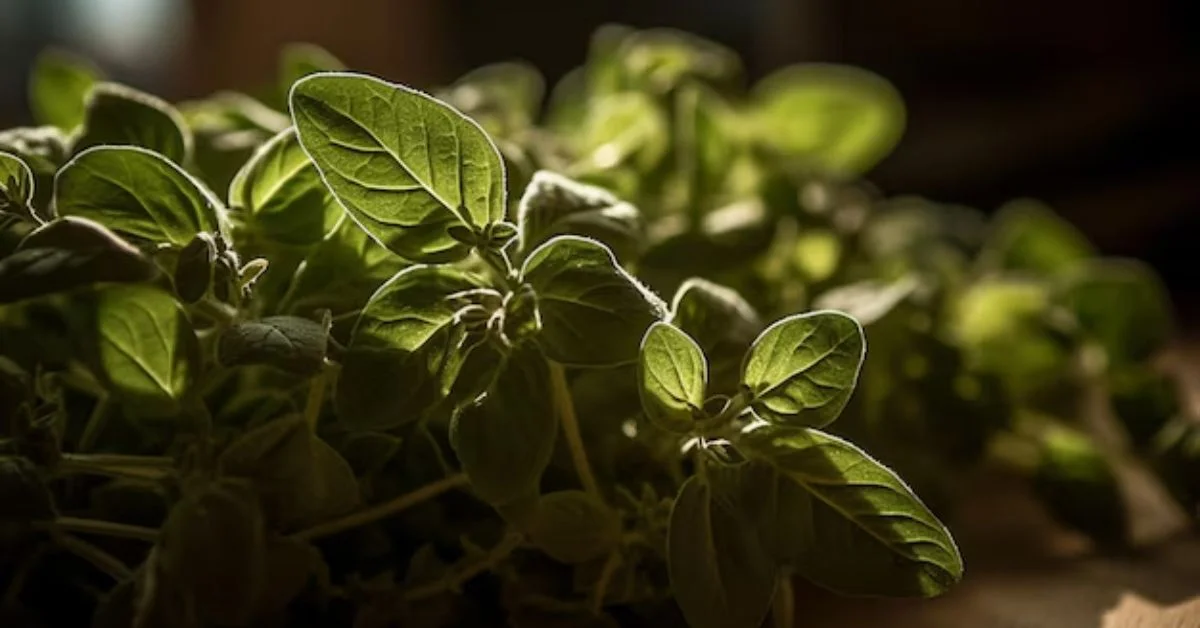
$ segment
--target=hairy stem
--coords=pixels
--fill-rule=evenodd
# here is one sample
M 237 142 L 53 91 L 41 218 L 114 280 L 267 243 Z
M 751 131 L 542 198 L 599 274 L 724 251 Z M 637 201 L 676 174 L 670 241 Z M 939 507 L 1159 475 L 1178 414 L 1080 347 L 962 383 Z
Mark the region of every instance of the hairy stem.
M 39 526 L 52 531 L 71 532 L 153 542 L 157 540 L 159 533 L 156 529 L 114 522 L 74 517 L 58 517 L 57 519 L 43 523 Z
M 479 560 L 470 564 L 455 572 L 449 574 L 443 578 L 435 582 L 408 590 L 403 595 L 403 599 L 410 602 L 432 597 L 443 592 L 456 590 L 462 585 L 482 573 L 492 569 L 511 554 L 521 544 L 522 536 L 516 533 L 510 533 Z
M 57 545 L 83 559 L 118 582 L 123 581 L 130 577 L 132 573 L 128 566 L 116 558 L 92 544 L 69 534 L 56 534 L 54 539 Z
M 463 474 L 456 474 L 426 485 L 389 501 L 310 528 L 293 534 L 291 538 L 302 541 L 309 541 L 334 534 L 370 523 L 396 514 L 415 505 L 433 498 L 452 489 L 467 485 L 467 477 Z
M 602 499 L 598 484 L 591 467 L 582 439 L 574 407 L 563 366 L 553 361 L 549 362 L 553 402 L 560 420 L 563 435 L 566 440 L 573 464 L 585 491 Z

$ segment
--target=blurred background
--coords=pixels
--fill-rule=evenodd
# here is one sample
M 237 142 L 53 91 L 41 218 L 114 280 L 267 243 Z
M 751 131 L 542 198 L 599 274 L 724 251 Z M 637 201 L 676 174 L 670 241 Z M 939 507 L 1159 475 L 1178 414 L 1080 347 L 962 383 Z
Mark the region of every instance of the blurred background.
M 0 128 L 29 123 L 25 89 L 31 59 L 46 45 L 60 45 L 91 57 L 113 78 L 172 100 L 203 96 L 222 88 L 251 89 L 272 80 L 280 45 L 304 40 L 326 47 L 353 68 L 425 88 L 448 82 L 472 67 L 497 60 L 524 59 L 541 68 L 551 83 L 583 60 L 591 33 L 602 23 L 677 27 L 722 42 L 743 54 L 751 80 L 783 65 L 801 61 L 832 61 L 863 66 L 893 81 L 908 102 L 909 122 L 904 141 L 869 177 L 888 193 L 909 193 L 991 209 L 1012 197 L 1031 196 L 1045 200 L 1089 235 L 1106 254 L 1142 257 L 1163 274 L 1185 318 L 1200 314 L 1200 285 L 1193 279 L 1200 264 L 1193 239 L 1200 235 L 1200 4 L 1192 0 L 974 0 L 373 0 L 0 0 Z

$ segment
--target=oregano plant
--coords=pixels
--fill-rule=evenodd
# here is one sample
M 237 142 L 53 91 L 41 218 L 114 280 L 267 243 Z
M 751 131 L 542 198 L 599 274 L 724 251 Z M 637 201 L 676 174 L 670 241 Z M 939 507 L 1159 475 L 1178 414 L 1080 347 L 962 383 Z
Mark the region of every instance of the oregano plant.
M 857 179 L 891 149 L 903 124 L 903 106 L 887 81 L 851 67 L 798 66 L 769 77 L 744 95 L 741 62 L 727 48 L 679 32 L 609 27 L 597 32 L 586 64 L 548 92 L 538 71 L 517 61 L 487 66 L 430 93 L 354 72 L 316 46 L 292 45 L 281 54 L 279 79 L 256 96 L 227 92 L 177 104 L 107 81 L 100 70 L 60 51 L 35 63 L 30 105 L 40 125 L 0 131 L 0 562 L 4 621 L 111 627 L 304 625 L 405 626 L 685 625 L 706 628 L 804 625 L 804 610 L 791 605 L 795 577 L 844 595 L 932 597 L 963 578 L 963 560 L 945 524 L 964 471 L 990 460 L 1024 473 L 1058 518 L 1107 544 L 1129 540 L 1114 460 L 1141 453 L 1181 503 L 1196 499 L 1194 432 L 1155 357 L 1172 335 L 1169 303 L 1145 266 L 1098 260 L 1084 238 L 1045 208 L 1021 201 L 989 223 L 976 211 L 876 193 Z M 1130 437 L 1129 452 L 1094 440 L 1062 401 L 1099 392 Z

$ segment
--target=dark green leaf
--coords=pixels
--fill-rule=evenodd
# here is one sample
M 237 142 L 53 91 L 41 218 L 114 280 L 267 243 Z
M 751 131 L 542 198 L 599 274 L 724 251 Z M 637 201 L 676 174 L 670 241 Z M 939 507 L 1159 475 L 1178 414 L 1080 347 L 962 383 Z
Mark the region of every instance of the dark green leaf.
M 227 329 L 222 333 L 217 349 L 218 361 L 227 366 L 254 364 L 267 364 L 298 375 L 311 375 L 321 371 L 327 348 L 329 331 L 328 326 L 314 321 L 292 316 L 277 316 L 237 324 Z
M 818 311 L 785 318 L 771 325 L 756 339 L 743 364 L 743 384 L 753 396 L 752 409 L 760 418 L 774 423 L 822 427 L 837 418 L 853 391 L 866 350 L 863 332 L 857 321 L 847 315 L 831 311 Z
M 764 326 L 757 312 L 742 296 L 732 289 L 698 278 L 692 278 L 683 282 L 675 294 L 672 302 L 670 322 L 694 339 L 710 362 L 711 376 L 715 391 L 731 393 L 738 383 L 743 357 Z
M 446 398 L 462 366 L 467 340 L 465 330 L 455 320 L 456 305 L 449 297 L 453 294 L 481 287 L 477 280 L 458 270 L 449 267 L 415 266 L 402 271 L 380 288 L 366 305 L 356 325 L 338 382 L 337 405 L 342 421 L 356 429 L 384 429 L 418 419 Z
M 799 160 L 801 164 L 831 173 L 855 175 L 865 172 L 890 152 L 901 137 L 905 124 L 905 109 L 903 101 L 893 86 L 882 78 L 859 68 L 826 64 L 806 64 L 784 68 L 763 79 L 754 89 L 753 129 L 759 142 L 788 158 Z
M 156 273 L 154 265 L 135 248 L 98 223 L 83 218 L 67 217 L 47 223 L 26 236 L 15 253 L 0 260 L 0 304 L 106 282 L 121 283 L 136 283 L 151 279 Z
M 872 280 L 867 280 L 845 285 L 823 293 L 813 302 L 814 308 L 840 311 L 854 318 L 863 326 L 868 326 L 880 320 L 911 295 L 919 286 L 917 280 L 911 276 L 889 283 Z
M 297 270 L 289 290 L 289 298 L 284 305 L 290 313 L 307 314 L 320 309 L 328 309 L 337 314 L 358 308 L 386 281 L 406 267 L 408 263 L 374 241 L 352 220 L 343 220 L 335 231 L 315 246 Z
M 620 267 L 611 251 L 598 242 L 577 236 L 557 236 L 539 247 L 529 255 L 521 272 L 522 279 L 534 287 L 544 331 L 537 338 L 548 357 L 563 364 L 583 366 L 609 366 L 636 361 L 641 340 L 650 324 L 665 317 L 666 309 L 661 300 Z
M 313 433 L 311 428 L 299 417 L 289 417 L 272 421 L 246 433 L 222 452 L 218 461 L 222 474 L 249 479 L 262 499 L 264 513 L 275 529 L 288 531 L 315 524 L 344 514 L 358 505 L 359 497 L 357 482 L 350 467 L 335 450 Z
M 337 228 L 345 213 L 341 206 L 324 185 L 317 170 L 300 145 L 293 129 L 289 128 L 262 145 L 238 173 L 231 184 L 228 198 L 230 207 L 243 211 L 249 224 L 271 240 L 289 245 L 307 245 L 320 242 Z
M 361 431 L 349 432 L 341 441 L 337 443 L 336 448 L 352 469 L 355 475 L 361 478 L 381 471 L 401 450 L 403 441 L 399 437 L 379 432 Z
M 84 59 L 63 50 L 49 49 L 39 54 L 32 69 L 29 90 L 31 111 L 40 124 L 57 126 L 65 131 L 70 131 L 83 121 L 86 95 L 96 81 L 100 80 L 100 72 Z
M 17 203 L 27 206 L 32 202 L 34 193 L 34 177 L 31 170 L 20 157 L 6 152 L 0 152 L 0 209 L 4 209 L 5 199 L 9 203 Z
M 583 563 L 608 554 L 620 543 L 621 525 L 618 515 L 595 496 L 578 490 L 556 491 L 545 495 L 538 500 L 535 514 L 529 524 L 528 535 L 533 544 L 552 558 L 563 563 L 574 564 Z
M 758 628 L 766 617 L 774 594 L 777 569 L 760 540 L 755 526 L 737 506 L 736 495 L 730 495 L 720 486 L 710 486 L 694 475 L 681 488 L 671 512 L 667 545 L 667 556 L 672 592 L 691 628 Z
M 1120 546 L 1128 541 L 1130 532 L 1125 502 L 1112 464 L 1087 436 L 1069 428 L 1052 427 L 1043 432 L 1040 439 L 1040 458 L 1034 477 L 1033 487 L 1055 518 L 1070 527 L 1082 531 L 1100 543 L 1111 546 Z
M 55 181 L 56 208 L 60 215 L 90 218 L 115 231 L 152 241 L 184 246 L 199 232 L 224 233 L 226 228 L 225 210 L 211 192 L 176 165 L 160 155 L 142 148 L 97 146 L 80 153 L 60 170 Z
M 55 171 L 66 159 L 68 154 L 67 146 L 68 138 L 58 127 L 50 126 L 40 127 L 19 127 L 0 131 L 0 149 L 13 154 L 23 159 L 37 177 L 52 177 Z
M 222 480 L 199 489 L 176 504 L 162 529 L 157 550 L 163 576 L 172 584 L 179 586 L 194 603 L 196 612 L 209 621 L 222 625 L 243 625 L 251 618 L 265 584 L 266 572 L 266 544 L 264 519 L 254 492 L 246 483 L 230 480 Z
M 690 431 L 695 420 L 701 417 L 707 389 L 708 365 L 702 350 L 686 333 L 667 323 L 655 322 L 647 331 L 641 345 L 639 365 L 640 396 L 643 409 L 649 421 L 666 430 L 683 433 Z
M 200 232 L 179 252 L 173 279 L 176 291 L 184 303 L 194 304 L 208 294 L 213 282 L 214 267 L 218 254 L 216 241 L 210 233 Z
M 265 555 L 265 581 L 257 603 L 256 615 L 260 617 L 270 617 L 283 611 L 304 589 L 315 572 L 321 568 L 322 557 L 319 551 L 309 544 L 286 537 L 274 535 L 270 535 L 266 538 Z
M 750 456 L 770 464 L 777 474 L 775 483 L 760 480 L 752 483 L 759 491 L 768 490 L 759 507 L 768 509 L 757 520 L 772 532 L 775 558 L 819 585 L 844 594 L 925 597 L 941 594 L 962 577 L 962 559 L 947 529 L 910 490 L 899 477 L 852 444 L 814 429 L 759 424 L 743 433 L 736 442 Z
M 349 213 L 373 237 L 400 256 L 422 262 L 444 262 L 464 257 L 468 249 L 448 236 L 445 229 L 459 223 L 479 229 L 504 217 L 506 209 L 505 170 L 498 151 L 482 129 L 463 114 L 423 93 L 367 76 L 347 74 L 320 74 L 303 79 L 292 88 L 291 106 L 299 140 L 315 163 L 329 188 Z M 372 102 L 379 106 L 363 109 L 361 102 Z
M 1006 204 L 998 210 L 989 240 L 981 256 L 985 265 L 992 268 L 1046 274 L 1067 270 L 1096 255 L 1095 249 L 1077 229 L 1042 203 L 1029 199 L 1020 199 Z
M 1145 365 L 1133 365 L 1110 372 L 1109 385 L 1113 410 L 1136 446 L 1141 447 L 1148 444 L 1168 423 L 1180 414 L 1182 407 L 1181 383 L 1178 378 Z
M 627 259 L 635 256 L 641 244 L 641 220 L 636 208 L 618 199 L 603 188 L 582 184 L 548 171 L 537 171 L 521 199 L 518 211 L 520 237 L 517 249 L 524 257 L 553 236 L 567 234 L 581 235 L 598 240 L 611 248 L 618 259 Z
M 169 104 L 156 97 L 122 85 L 111 83 L 98 83 L 92 87 L 86 101 L 86 112 L 83 124 L 73 144 L 75 154 L 96 145 L 124 145 L 142 147 L 159 153 L 177 164 L 186 164 L 192 151 L 192 136 L 181 115 Z
M 482 400 L 459 411 L 451 422 L 450 439 L 463 469 L 480 498 L 494 505 L 505 504 L 537 490 L 541 476 L 553 453 L 557 432 L 557 421 L 550 397 L 548 369 L 544 359 L 534 346 L 526 345 L 515 350 L 493 386 Z
M 95 328 L 87 331 L 94 336 L 100 374 L 111 392 L 124 402 L 127 410 L 147 415 L 164 415 L 177 413 L 199 369 L 197 341 L 189 321 L 177 302 L 167 293 L 148 285 L 123 285 L 106 288 L 97 295 L 95 313 Z
M 53 520 L 57 515 L 53 498 L 39 470 L 25 457 L 0 456 L 0 503 L 4 504 L 0 520 L 33 521 Z
M 1107 260 L 1092 262 L 1065 277 L 1061 297 L 1062 302 L 1074 315 L 1085 337 L 1099 343 L 1106 351 L 1109 361 L 1115 364 L 1125 364 L 1147 359 L 1164 348 L 1174 335 L 1174 318 L 1170 301 L 1164 286 L 1152 269 L 1143 263 L 1131 260 Z
M 293 85 L 302 78 L 320 72 L 340 71 L 345 69 L 345 64 L 329 51 L 319 46 L 308 43 L 291 43 L 282 48 L 279 61 L 279 85 L 285 101 L 288 93 Z

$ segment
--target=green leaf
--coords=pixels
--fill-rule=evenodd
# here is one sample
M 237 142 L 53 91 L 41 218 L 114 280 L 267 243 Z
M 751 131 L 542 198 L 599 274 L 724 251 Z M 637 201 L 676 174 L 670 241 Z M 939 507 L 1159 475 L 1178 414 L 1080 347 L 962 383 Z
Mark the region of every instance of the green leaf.
M 306 314 L 321 309 L 327 309 L 337 314 L 358 308 L 386 281 L 406 267 L 408 263 L 374 241 L 352 220 L 343 220 L 335 231 L 313 247 L 294 275 L 283 309 L 292 313 Z
M 35 61 L 31 73 L 29 90 L 31 111 L 39 124 L 56 126 L 65 131 L 70 131 L 83 121 L 85 108 L 85 98 L 92 85 L 101 78 L 101 72 L 84 59 L 66 51 L 55 49 L 49 49 L 40 53 Z
M 541 476 L 553 453 L 557 432 L 557 421 L 550 397 L 548 368 L 544 359 L 534 346 L 528 344 L 514 350 L 493 386 L 479 402 L 463 408 L 454 416 L 450 428 L 450 440 L 475 493 L 483 500 L 494 505 L 505 504 L 537 490 Z
M 183 165 L 189 160 L 192 148 L 192 136 L 181 115 L 169 104 L 158 98 L 123 85 L 111 83 L 96 83 L 87 96 L 85 118 L 73 144 L 73 152 L 78 153 L 90 147 L 102 145 L 122 145 L 142 147 L 159 153 L 177 164 Z
M 695 420 L 701 416 L 707 390 L 708 370 L 707 362 L 701 349 L 686 333 L 667 323 L 655 322 L 647 331 L 641 345 L 639 366 L 640 396 L 643 409 L 648 419 L 657 426 L 670 431 L 686 433 L 692 429 Z
M 604 504 L 598 497 L 579 490 L 568 490 L 549 493 L 540 497 L 535 512 L 529 524 L 528 535 L 533 544 L 555 560 L 569 564 L 583 563 L 606 555 L 620 543 L 621 523 L 617 513 Z
M 622 201 L 603 188 L 582 184 L 548 171 L 537 171 L 521 199 L 518 210 L 519 236 L 517 249 L 524 257 L 553 236 L 565 234 L 582 235 L 599 241 L 610 247 L 618 259 L 628 259 L 636 256 L 642 241 L 642 226 L 638 209 Z
M 275 529 L 289 531 L 322 522 L 344 514 L 359 504 L 358 485 L 350 466 L 333 448 L 316 436 L 301 417 L 287 417 L 269 422 L 244 434 L 221 453 L 217 464 L 224 475 L 249 479 L 262 500 L 264 513 Z
M 669 148 L 669 128 L 665 115 L 648 95 L 637 92 L 622 92 L 601 96 L 594 100 L 579 128 L 575 140 L 576 153 L 580 155 L 579 162 L 575 167 L 585 172 L 604 171 L 626 164 L 647 172 L 661 162 Z
M 503 218 L 506 210 L 505 170 L 499 153 L 480 127 L 455 109 L 423 93 L 367 76 L 347 74 L 317 74 L 299 81 L 291 92 L 291 107 L 299 140 L 321 173 L 326 184 L 348 212 L 373 237 L 400 256 L 416 261 L 438 263 L 462 258 L 469 250 L 445 233 L 448 227 L 461 223 L 478 230 Z
M 821 427 L 835 420 L 846 404 L 855 386 L 866 348 L 862 329 L 856 320 L 844 314 L 831 311 L 819 311 L 787 317 L 771 325 L 756 339 L 743 364 L 743 384 L 753 397 L 751 407 L 757 416 L 768 422 Z
M 310 245 L 321 241 L 337 228 L 345 213 L 341 206 L 324 185 L 316 168 L 297 140 L 294 129 L 289 128 L 262 145 L 237 174 L 231 184 L 229 194 L 229 207 L 244 211 L 251 226 L 273 241 L 291 245 Z
M 873 280 L 866 280 L 837 287 L 822 294 L 813 301 L 813 308 L 841 311 L 856 319 L 862 326 L 868 326 L 880 320 L 902 303 L 917 290 L 920 284 L 915 277 L 908 276 L 889 283 Z
M 299 375 L 313 375 L 322 369 L 326 354 L 329 332 L 328 325 L 293 316 L 276 316 L 237 324 L 227 329 L 222 333 L 217 346 L 217 358 L 220 363 L 227 366 L 265 364 Z
M 1059 299 L 1073 315 L 1085 337 L 1099 343 L 1105 350 L 1110 362 L 1118 365 L 1132 363 L 1148 359 L 1167 346 L 1175 332 L 1173 309 L 1166 290 L 1153 269 L 1141 262 L 1133 260 L 1097 260 L 1077 269 L 1064 278 Z
M 564 364 L 580 366 L 612 366 L 636 361 L 641 340 L 650 324 L 665 317 L 666 309 L 661 300 L 620 267 L 611 251 L 598 242 L 577 236 L 556 236 L 529 254 L 521 273 L 522 280 L 534 288 L 543 325 L 538 341 L 549 358 Z
M 39 227 L 24 238 L 16 252 L 0 260 L 0 303 L 7 303 L 105 282 L 122 283 L 136 283 L 152 279 L 157 272 L 153 264 L 135 248 L 101 225 L 83 218 L 68 217 L 56 220 Z
M 162 529 L 156 550 L 163 575 L 169 583 L 180 587 L 195 605 L 196 612 L 208 621 L 221 625 L 243 625 L 251 618 L 266 582 L 266 547 L 264 518 L 253 490 L 243 482 L 227 479 L 213 483 L 185 496 L 173 509 Z
M 366 304 L 355 327 L 338 381 L 337 406 L 343 422 L 354 429 L 385 429 L 419 419 L 445 399 L 461 368 L 467 339 L 465 329 L 454 320 L 458 308 L 449 296 L 481 286 L 477 279 L 450 267 L 414 266 L 402 271 L 380 288 Z
M 323 560 L 319 551 L 311 545 L 285 536 L 270 535 L 266 538 L 265 567 L 265 582 L 257 603 L 256 615 L 260 617 L 270 617 L 286 610 L 290 602 L 300 595 L 314 574 L 321 570 Z
M 1072 528 L 1082 531 L 1100 543 L 1110 546 L 1119 546 L 1128 542 L 1130 532 L 1125 500 L 1112 463 L 1104 453 L 1084 434 L 1070 428 L 1051 426 L 1040 434 L 1039 442 L 1040 456 L 1033 480 L 1033 487 L 1054 518 Z
M 5 504 L 0 522 L 15 521 L 27 522 L 53 520 L 57 515 L 52 495 L 40 471 L 25 457 L 0 456 L 0 503 Z
M 19 157 L 10 153 L 0 151 L 0 209 L 4 208 L 4 199 L 11 203 L 18 203 L 27 206 L 32 202 L 34 190 L 34 176 L 28 165 Z
M 190 242 L 182 248 L 177 258 L 173 279 L 176 292 L 185 304 L 194 304 L 210 292 L 214 278 L 214 267 L 217 262 L 218 248 L 215 240 L 210 233 L 202 232 L 196 234 Z
M 503 137 L 527 128 L 537 120 L 545 90 L 545 82 L 540 72 L 526 62 L 512 61 L 489 64 L 472 70 L 461 77 L 441 95 L 450 104 L 478 121 L 487 132 Z
M 758 628 L 766 617 L 774 595 L 777 570 L 759 537 L 755 526 L 737 505 L 736 496 L 728 493 L 721 485 L 711 486 L 696 475 L 683 483 L 670 514 L 667 542 L 667 560 L 672 592 L 691 628 Z
M 1181 414 L 1181 383 L 1176 375 L 1162 372 L 1158 369 L 1142 364 L 1137 364 L 1110 371 L 1107 385 L 1111 395 L 1112 408 L 1136 447 L 1141 448 L 1151 443 L 1167 424 Z
M 686 32 L 667 28 L 654 28 L 635 31 L 622 38 L 615 52 L 627 81 L 633 86 L 664 94 L 690 79 L 724 85 L 734 84 L 742 75 L 742 65 L 737 53 L 723 45 Z
M 1098 254 L 1089 241 L 1072 225 L 1042 203 L 1029 199 L 1020 199 L 1006 204 L 998 210 L 989 238 L 981 257 L 985 265 L 992 268 L 1044 274 L 1054 273 L 1075 267 Z
M 341 71 L 345 69 L 344 63 L 329 51 L 319 46 L 309 43 L 293 43 L 284 46 L 280 52 L 279 67 L 279 86 L 283 95 L 283 101 L 286 107 L 286 97 L 293 85 L 304 77 L 321 72 Z
M 59 215 L 89 218 L 117 232 L 156 242 L 165 242 L 183 247 L 199 232 L 226 233 L 224 209 L 211 192 L 163 156 L 143 148 L 98 146 L 80 153 L 60 170 L 55 180 L 56 207 Z
M 731 392 L 739 384 L 741 363 L 745 354 L 764 326 L 759 315 L 751 305 L 735 290 L 700 278 L 690 278 L 682 283 L 673 297 L 669 322 L 694 339 L 710 362 L 713 390 L 719 392 Z
M 65 160 L 68 154 L 67 137 L 59 128 L 50 126 L 40 127 L 19 127 L 0 131 L 0 149 L 22 158 L 33 172 L 35 177 L 52 176 L 57 169 Z
M 676 94 L 675 156 L 679 173 L 688 193 L 686 202 L 694 214 L 698 214 L 719 197 L 739 152 L 732 130 L 738 121 L 730 106 L 712 89 L 699 84 L 687 84 Z
M 903 101 L 894 87 L 884 79 L 865 70 L 847 66 L 824 64 L 805 64 L 784 68 L 763 79 L 754 89 L 754 103 L 750 115 L 758 141 L 787 158 L 798 160 L 801 164 L 834 174 L 856 175 L 866 172 L 893 149 L 903 133 L 906 113 Z
M 850 443 L 813 429 L 759 424 L 742 433 L 735 443 L 748 455 L 769 464 L 776 472 L 774 482 L 761 479 L 750 483 L 760 494 L 756 505 L 747 511 L 761 510 L 757 520 L 772 534 L 772 555 L 814 583 L 840 593 L 852 595 L 928 597 L 941 594 L 962 578 L 962 559 L 948 530 L 893 472 Z
M 113 286 L 100 291 L 96 298 L 95 315 L 95 328 L 86 332 L 96 344 L 97 364 L 100 374 L 110 390 L 124 403 L 126 411 L 147 415 L 167 415 L 177 413 L 199 369 L 197 340 L 189 322 L 179 305 L 170 295 L 153 286 L 134 284 Z

